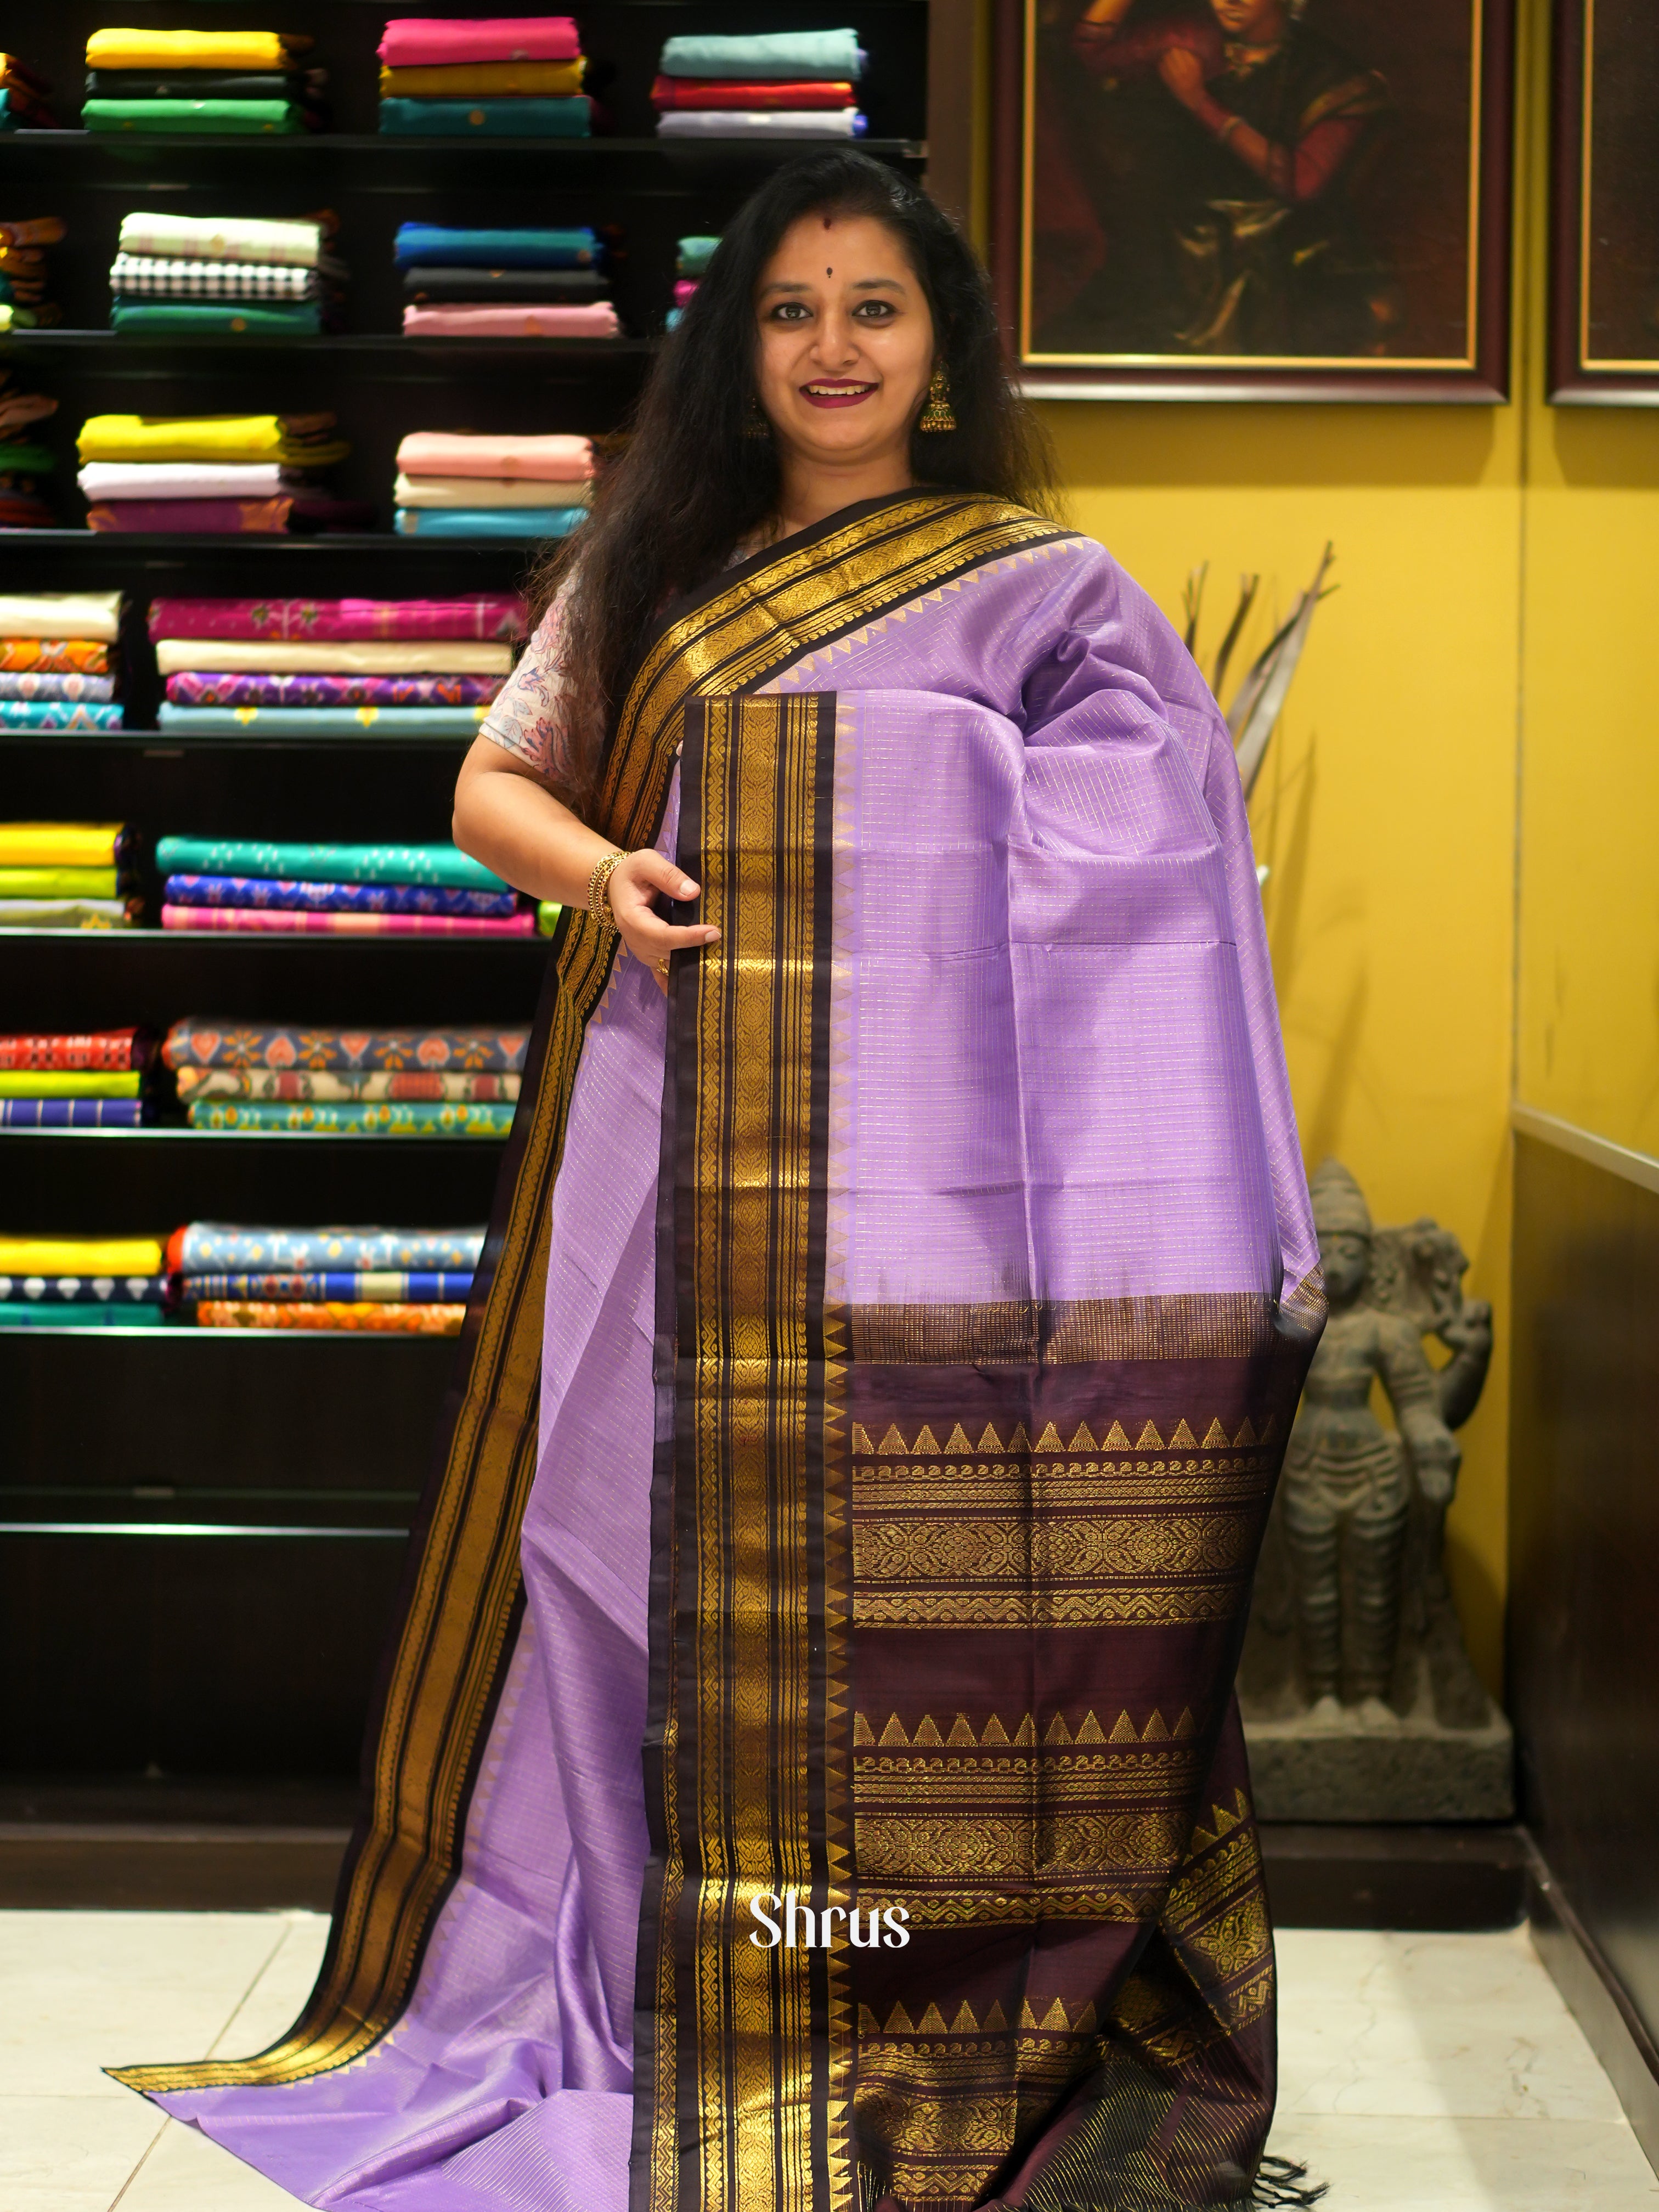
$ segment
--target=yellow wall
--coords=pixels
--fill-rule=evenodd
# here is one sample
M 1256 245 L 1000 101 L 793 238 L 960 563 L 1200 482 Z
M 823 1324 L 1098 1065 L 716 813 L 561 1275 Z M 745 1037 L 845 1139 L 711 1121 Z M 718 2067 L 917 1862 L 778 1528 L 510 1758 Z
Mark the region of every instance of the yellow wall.
M 1481 1407 L 1462 1434 L 1465 1465 L 1449 1528 L 1449 1564 L 1476 1664 L 1498 1689 L 1505 1573 L 1510 1152 L 1507 1119 L 1518 1048 L 1523 1096 L 1633 1142 L 1659 1134 L 1659 1050 L 1654 1043 L 1659 872 L 1650 863 L 1659 757 L 1636 715 L 1659 493 L 1659 419 L 1570 416 L 1542 406 L 1547 0 L 1522 0 L 1513 391 L 1528 396 L 1500 408 L 1045 404 L 1073 519 L 1106 544 L 1176 618 L 1188 569 L 1210 562 L 1209 613 L 1199 654 L 1207 663 L 1240 571 L 1261 571 L 1271 594 L 1255 635 L 1311 575 L 1326 539 L 1336 544 L 1338 593 L 1323 606 L 1252 807 L 1291 1069 L 1310 1166 L 1334 1152 L 1359 1176 L 1379 1222 L 1431 1213 L 1459 1234 L 1473 1261 L 1467 1288 L 1496 1308 L 1497 1356 Z M 1528 763 L 1523 1021 L 1516 1033 L 1516 823 L 1522 754 Z M 1643 744 L 1647 811 L 1608 829 L 1607 785 Z M 1583 712 L 1583 662 L 1601 656 L 1592 714 Z M 1614 936 L 1641 944 L 1645 957 L 1610 957 Z

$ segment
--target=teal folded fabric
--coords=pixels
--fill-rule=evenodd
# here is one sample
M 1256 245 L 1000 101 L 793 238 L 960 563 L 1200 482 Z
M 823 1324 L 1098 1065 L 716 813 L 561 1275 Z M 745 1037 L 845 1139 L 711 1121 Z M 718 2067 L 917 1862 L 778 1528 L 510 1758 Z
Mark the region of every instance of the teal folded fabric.
M 586 507 L 560 507 L 542 508 L 455 509 L 414 509 L 399 507 L 395 510 L 395 527 L 400 534 L 451 539 L 463 538 L 527 541 L 563 538 L 586 519 Z
M 115 1307 L 87 1306 L 62 1303 L 52 1306 L 0 1301 L 0 1328 L 43 1327 L 84 1328 L 158 1328 L 167 1325 L 162 1310 L 157 1305 L 127 1304 Z
M 111 325 L 119 334 L 137 335 L 150 333 L 307 336 L 321 334 L 320 307 L 314 301 L 270 305 L 195 302 L 185 303 L 139 301 L 130 304 L 118 299 L 112 307 Z
M 677 243 L 677 273 L 681 278 L 690 279 L 700 277 L 706 270 L 720 240 L 719 235 L 690 235 L 679 239 Z
M 503 880 L 453 845 L 408 846 L 290 843 L 173 836 L 161 838 L 156 848 L 156 866 L 161 873 L 217 874 L 295 879 L 314 882 L 369 882 L 432 884 L 498 890 L 510 888 Z
M 475 100 L 386 98 L 380 102 L 380 127 L 382 132 L 411 135 L 509 137 L 586 137 L 591 134 L 591 107 L 586 96 L 562 98 L 518 97 Z
M 491 1138 L 508 1135 L 516 1109 L 512 1103 L 400 1103 L 329 1104 L 295 1102 L 196 1101 L 187 1109 L 190 1127 L 252 1133 L 289 1132 L 339 1135 Z
M 598 260 L 599 249 L 597 234 L 591 228 L 466 228 L 407 222 L 400 225 L 394 239 L 394 260 L 403 269 L 430 265 L 485 269 L 588 269 Z
M 658 67 L 664 75 L 678 77 L 783 81 L 805 80 L 855 81 L 861 76 L 864 58 L 854 28 L 845 27 L 819 31 L 793 31 L 748 34 L 681 34 L 666 40 Z
M 273 707 L 213 708 L 183 707 L 164 702 L 158 711 L 161 730 L 204 735 L 331 736 L 477 735 L 489 707 L 388 708 L 374 706 L 312 708 Z
M 21 699 L 7 697 L 0 700 L 0 729 L 27 729 L 45 732 L 119 730 L 123 726 L 124 708 L 119 702 L 83 702 L 47 698 Z
M 281 100 L 90 100 L 82 105 L 83 127 L 95 131 L 261 135 L 301 132 L 307 127 L 301 110 Z

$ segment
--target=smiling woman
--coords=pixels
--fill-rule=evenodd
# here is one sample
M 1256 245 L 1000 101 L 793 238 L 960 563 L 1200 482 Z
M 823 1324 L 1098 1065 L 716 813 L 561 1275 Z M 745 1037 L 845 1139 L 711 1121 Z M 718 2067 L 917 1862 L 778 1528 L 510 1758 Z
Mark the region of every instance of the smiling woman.
M 1174 632 L 1104 552 L 1028 504 L 1042 477 L 974 258 L 939 210 L 872 161 L 836 152 L 781 172 L 727 229 L 577 543 L 545 575 L 546 611 L 460 781 L 457 838 L 517 886 L 566 901 L 464 1349 L 465 1383 L 422 1524 L 327 1963 L 301 2021 L 260 2057 L 122 2075 L 314 2203 L 362 2212 L 1176 2212 L 1311 2201 L 1263 2148 L 1273 2099 L 1273 1961 L 1232 1684 L 1257 1547 L 1322 1302 L 1237 771 L 1225 726 Z

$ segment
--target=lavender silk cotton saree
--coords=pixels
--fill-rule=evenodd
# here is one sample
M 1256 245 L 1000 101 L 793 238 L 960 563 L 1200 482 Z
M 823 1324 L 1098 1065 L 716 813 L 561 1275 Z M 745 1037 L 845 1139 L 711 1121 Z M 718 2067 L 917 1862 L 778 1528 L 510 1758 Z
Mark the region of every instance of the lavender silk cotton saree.
M 313 2205 L 380 2212 L 1133 2212 L 1253 2203 L 1273 2094 L 1273 1959 L 1232 1682 L 1263 1518 L 1323 1309 L 1241 795 L 1224 726 L 1175 634 L 1097 545 L 1016 507 L 923 491 L 866 503 L 744 562 L 668 611 L 647 646 L 609 755 L 596 818 L 617 843 L 677 849 L 721 942 L 675 963 L 669 999 L 582 914 L 564 916 L 467 1330 L 446 1451 L 424 1504 L 324 1970 L 301 2020 L 260 2057 L 119 2074 Z M 790 1891 L 830 1944 L 768 1942 Z

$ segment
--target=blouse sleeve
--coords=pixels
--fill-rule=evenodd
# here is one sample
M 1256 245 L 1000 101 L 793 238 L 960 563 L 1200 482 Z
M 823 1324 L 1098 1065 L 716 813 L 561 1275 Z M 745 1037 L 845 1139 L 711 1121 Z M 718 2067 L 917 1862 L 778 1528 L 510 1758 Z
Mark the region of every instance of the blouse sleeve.
M 568 688 L 560 648 L 563 609 L 574 578 L 567 575 L 509 678 L 493 703 L 480 732 L 551 781 L 557 780 L 565 749 L 564 708 Z

